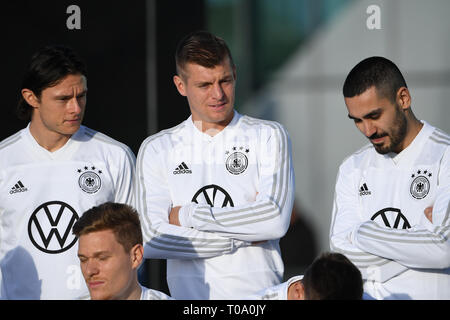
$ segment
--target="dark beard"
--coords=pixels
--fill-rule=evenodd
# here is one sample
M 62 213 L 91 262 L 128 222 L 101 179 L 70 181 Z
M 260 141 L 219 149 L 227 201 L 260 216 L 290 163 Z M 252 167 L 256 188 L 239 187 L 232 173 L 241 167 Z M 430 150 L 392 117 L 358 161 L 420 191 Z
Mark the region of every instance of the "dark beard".
M 407 130 L 407 123 L 406 116 L 400 111 L 400 107 L 397 105 L 397 111 L 396 116 L 392 130 L 388 135 L 390 139 L 390 145 L 380 146 L 374 145 L 376 151 L 381 154 L 386 154 L 392 152 L 398 153 L 402 150 L 397 150 L 398 146 L 402 143 L 405 138 Z

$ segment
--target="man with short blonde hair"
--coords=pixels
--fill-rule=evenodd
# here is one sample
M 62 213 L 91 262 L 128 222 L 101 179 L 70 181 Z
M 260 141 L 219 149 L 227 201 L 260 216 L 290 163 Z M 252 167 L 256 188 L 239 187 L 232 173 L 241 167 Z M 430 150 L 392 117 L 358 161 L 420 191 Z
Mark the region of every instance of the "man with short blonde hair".
M 138 282 L 137 271 L 143 259 L 142 233 L 138 213 L 129 205 L 108 202 L 98 206 L 94 207 L 84 213 L 73 227 L 73 232 L 79 239 L 78 255 L 82 272 L 89 290 L 91 299 L 98 300 L 151 300 L 172 299 L 161 292 L 143 287 Z

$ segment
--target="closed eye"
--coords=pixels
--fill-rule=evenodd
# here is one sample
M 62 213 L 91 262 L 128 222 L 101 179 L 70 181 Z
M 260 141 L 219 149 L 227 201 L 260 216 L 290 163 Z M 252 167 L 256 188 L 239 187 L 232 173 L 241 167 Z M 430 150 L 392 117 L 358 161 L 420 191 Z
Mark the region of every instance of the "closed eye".
M 197 84 L 197 87 L 201 88 L 205 88 L 209 86 L 211 84 L 209 83 L 208 83 L 204 82 L 206 83 L 201 83 Z
M 380 113 L 377 112 L 377 113 L 370 114 L 365 117 L 368 119 L 370 119 L 375 120 L 379 118 L 380 117 Z

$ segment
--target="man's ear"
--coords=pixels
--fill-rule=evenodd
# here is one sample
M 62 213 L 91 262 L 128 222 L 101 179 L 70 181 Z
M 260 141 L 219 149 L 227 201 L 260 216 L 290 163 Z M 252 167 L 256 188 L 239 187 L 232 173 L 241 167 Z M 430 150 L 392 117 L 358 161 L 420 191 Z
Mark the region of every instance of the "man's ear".
M 410 108 L 411 104 L 411 97 L 409 91 L 407 87 L 401 87 L 397 92 L 396 100 L 398 105 L 400 106 L 402 110 L 406 110 Z
M 143 260 L 143 254 L 144 248 L 143 250 L 143 245 L 139 244 L 136 244 L 136 245 L 132 247 L 130 254 L 132 265 L 133 269 L 137 269 L 139 267 Z
M 303 284 L 301 280 L 298 280 L 298 281 L 291 283 L 288 289 L 288 300 L 305 300 L 304 293 L 304 288 Z
M 175 75 L 173 78 L 174 83 L 178 91 L 182 96 L 186 96 L 187 95 L 186 92 L 185 83 L 181 76 Z
M 35 108 L 39 107 L 40 102 L 32 90 L 24 88 L 24 89 L 21 90 L 21 93 L 24 100 L 31 106 Z

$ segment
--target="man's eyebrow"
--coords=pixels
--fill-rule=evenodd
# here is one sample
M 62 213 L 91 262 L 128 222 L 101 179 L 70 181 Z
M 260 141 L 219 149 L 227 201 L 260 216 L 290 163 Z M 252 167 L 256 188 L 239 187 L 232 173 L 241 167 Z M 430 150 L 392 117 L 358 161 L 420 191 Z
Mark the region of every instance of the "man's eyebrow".
M 73 94 L 68 95 L 64 94 L 62 94 L 54 96 L 55 99 L 71 99 L 73 96 Z M 87 94 L 87 87 L 86 89 L 80 92 L 77 96 L 78 97 L 80 97 L 86 94 Z
M 365 119 L 370 118 L 375 115 L 379 115 L 377 114 L 381 113 L 381 108 L 377 108 L 379 109 L 372 110 L 372 111 L 368 113 L 361 117 Z M 355 117 L 349 114 L 348 113 L 348 118 L 352 119 L 353 120 L 359 120 L 360 118 Z
M 58 100 L 63 99 L 68 99 L 72 98 L 73 95 L 67 95 L 61 94 L 63 95 L 57 95 L 53 97 Z
M 92 255 L 94 258 L 102 255 L 109 255 L 111 254 L 110 251 L 104 250 L 102 251 L 98 251 L 96 252 Z M 78 257 L 88 257 L 83 254 L 78 254 Z
M 225 74 L 221 77 L 221 80 L 230 79 L 234 78 L 233 77 L 233 74 L 229 73 Z
M 195 85 L 199 86 L 211 84 L 213 82 L 207 81 L 197 81 L 199 82 L 195 82 Z

